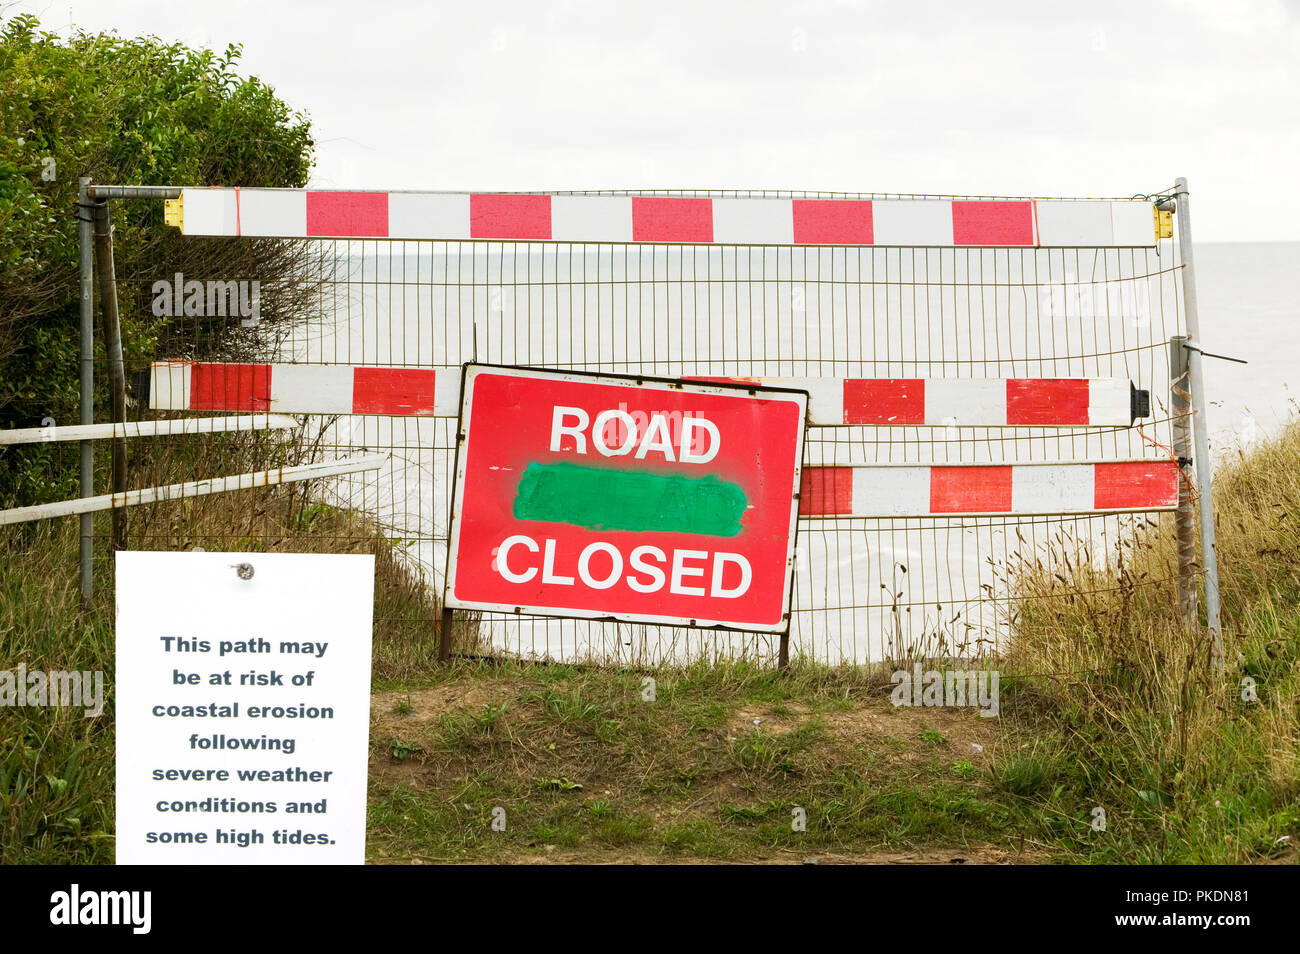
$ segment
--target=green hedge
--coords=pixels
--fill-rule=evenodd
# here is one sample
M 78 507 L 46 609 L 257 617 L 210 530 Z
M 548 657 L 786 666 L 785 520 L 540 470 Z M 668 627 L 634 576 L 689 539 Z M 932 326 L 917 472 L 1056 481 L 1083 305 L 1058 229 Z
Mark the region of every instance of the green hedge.
M 0 15 L 0 427 L 39 426 L 46 417 L 67 425 L 78 420 L 79 295 L 76 205 L 79 176 L 88 175 L 100 183 L 305 187 L 313 159 L 310 123 L 261 80 L 236 73 L 241 48 L 232 45 L 222 55 L 148 37 L 125 39 L 113 34 L 75 34 L 69 41 L 41 31 L 36 17 Z M 12 507 L 75 495 L 76 447 L 45 444 L 0 454 L 0 499 Z M 119 278 L 154 271 L 179 240 L 163 226 L 160 202 L 133 201 L 113 203 L 115 259 Z M 161 329 L 135 281 L 119 285 L 124 349 L 129 366 L 151 359 Z M 97 342 L 97 383 L 103 385 L 102 337 Z M 107 402 L 102 385 L 96 399 Z

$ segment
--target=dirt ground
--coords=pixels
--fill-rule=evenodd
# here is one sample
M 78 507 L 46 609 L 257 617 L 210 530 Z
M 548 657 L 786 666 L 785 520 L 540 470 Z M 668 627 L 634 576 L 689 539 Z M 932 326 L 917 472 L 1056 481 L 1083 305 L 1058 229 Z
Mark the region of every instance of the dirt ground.
M 778 734 L 793 731 L 815 716 L 822 720 L 830 747 L 877 748 L 892 773 L 904 778 L 919 777 L 926 759 L 934 757 L 930 745 L 918 741 L 926 733 L 939 733 L 944 758 L 969 762 L 977 771 L 985 769 L 999 745 L 1007 744 L 994 719 L 980 719 L 974 710 L 893 707 L 885 696 L 815 711 L 803 703 L 751 704 L 736 707 L 719 731 L 721 745 L 759 728 Z M 388 739 L 416 739 L 448 716 L 481 714 L 487 706 L 507 703 L 514 725 L 509 744 L 525 754 L 534 743 L 528 728 L 535 725 L 539 733 L 544 729 L 540 705 L 520 698 L 525 687 L 516 679 L 490 679 L 449 683 L 425 689 L 384 691 L 372 695 L 372 748 L 370 764 L 371 779 L 431 791 L 473 766 L 454 758 L 394 760 L 387 749 Z M 492 854 L 492 863 L 543 864 L 916 864 L 939 865 L 1041 863 L 1047 856 L 1027 846 L 1016 851 L 979 846 L 901 851 L 884 850 L 855 853 L 782 850 L 746 852 L 723 860 L 652 852 L 639 846 L 576 848 L 542 845 Z M 673 810 L 707 813 L 743 796 L 739 774 L 723 772 L 702 782 L 689 803 Z M 585 779 L 587 796 L 618 798 L 631 788 L 631 779 L 607 776 Z M 438 859 L 416 857 L 375 859 L 375 863 L 440 864 Z M 661 820 L 660 811 L 650 808 L 657 821 Z

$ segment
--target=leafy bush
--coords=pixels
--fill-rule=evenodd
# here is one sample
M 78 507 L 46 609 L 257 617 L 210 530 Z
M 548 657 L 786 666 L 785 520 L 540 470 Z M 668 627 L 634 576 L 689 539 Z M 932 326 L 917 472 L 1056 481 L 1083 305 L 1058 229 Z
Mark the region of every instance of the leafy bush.
M 279 99 L 264 81 L 236 73 L 241 48 L 231 45 L 222 55 L 148 37 L 124 39 L 113 34 L 76 33 L 67 41 L 41 31 L 34 15 L 0 15 L 0 427 L 76 423 L 79 398 L 78 177 L 90 176 L 98 183 L 127 184 L 304 187 L 313 161 L 310 122 Z M 151 313 L 149 293 L 152 280 L 178 268 L 199 275 L 275 280 L 303 253 L 290 242 L 244 242 L 238 250 L 222 240 L 184 240 L 163 225 L 161 202 L 113 202 L 114 240 L 124 353 L 129 367 L 140 367 L 153 357 L 160 337 L 175 331 Z M 74 495 L 76 446 L 44 443 L 0 455 L 0 496 L 14 506 Z M 190 352 L 228 348 L 232 332 L 223 325 L 192 339 Z M 106 381 L 102 344 L 97 344 L 96 382 Z M 106 407 L 107 391 L 100 386 L 95 397 Z

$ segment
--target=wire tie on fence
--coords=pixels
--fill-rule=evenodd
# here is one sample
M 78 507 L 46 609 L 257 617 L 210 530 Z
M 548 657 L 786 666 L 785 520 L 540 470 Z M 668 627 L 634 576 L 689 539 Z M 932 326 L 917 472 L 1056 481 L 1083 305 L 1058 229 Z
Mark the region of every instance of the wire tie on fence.
M 1236 363 L 1249 364 L 1248 360 L 1215 353 L 1208 352 L 1190 343 L 1184 342 L 1183 347 L 1187 349 L 1198 353 L 1205 357 L 1216 358 Z

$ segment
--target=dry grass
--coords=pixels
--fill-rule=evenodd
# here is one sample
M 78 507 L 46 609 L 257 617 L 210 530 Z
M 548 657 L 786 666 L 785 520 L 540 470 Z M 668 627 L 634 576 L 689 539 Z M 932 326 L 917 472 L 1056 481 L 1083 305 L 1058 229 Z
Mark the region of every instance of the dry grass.
M 1059 540 L 1052 552 L 1028 559 L 1012 576 L 1023 606 L 1015 624 L 1006 668 L 1024 675 L 1016 682 L 1032 712 L 1060 728 L 1064 748 L 1081 763 L 1080 788 L 1111 814 L 1126 819 L 1126 860 L 1245 861 L 1275 854 L 1300 832 L 1300 434 L 1300 422 L 1217 467 L 1215 503 L 1227 671 L 1215 673 L 1203 624 L 1189 630 L 1178 619 L 1173 518 L 1146 521 L 1103 559 Z M 1242 698 L 1253 684 L 1257 700 Z
M 109 514 L 96 518 L 95 599 L 85 612 L 80 605 L 77 521 L 70 518 L 0 528 L 0 547 L 5 555 L 0 587 L 0 668 L 101 670 L 109 674 L 105 686 L 109 701 L 100 719 L 84 719 L 79 712 L 55 708 L 0 708 L 0 863 L 108 862 L 112 860 L 114 739 L 113 734 L 113 562 L 107 546 Z M 374 553 L 376 560 L 374 663 L 376 677 L 399 678 L 429 670 L 437 654 L 439 606 L 420 575 L 410 568 L 380 527 L 363 516 L 319 503 L 311 486 L 298 484 L 223 494 L 132 509 L 129 527 L 130 549 L 184 550 L 196 547 L 249 551 Z M 135 487 L 263 469 L 309 460 L 311 448 L 271 433 L 193 437 L 136 442 L 131 481 Z
M 385 678 L 409 677 L 427 669 L 437 652 L 440 605 L 428 573 L 404 553 L 404 542 L 393 537 L 382 524 L 363 513 L 324 503 L 319 480 L 162 503 L 130 510 L 129 550 L 181 550 L 199 547 L 209 550 L 312 553 L 372 553 L 376 559 L 374 639 L 375 676 Z M 317 443 L 300 433 L 263 432 L 228 435 L 221 439 L 199 436 L 137 442 L 133 447 L 131 484 L 145 486 L 174 482 L 178 473 L 192 477 L 252 472 L 312 462 L 325 458 Z M 458 633 L 473 630 L 457 625 Z
M 376 554 L 375 701 L 372 730 L 369 838 L 372 860 L 638 860 L 709 858 L 788 860 L 830 855 L 856 860 L 1053 860 L 1107 862 L 1248 862 L 1296 857 L 1286 840 L 1300 836 L 1300 431 L 1299 425 L 1219 470 L 1216 488 L 1229 671 L 1212 673 L 1204 638 L 1176 619 L 1171 528 L 1158 520 L 1131 536 L 1104 562 L 1065 546 L 1013 569 L 1022 605 L 1002 672 L 1001 720 L 982 720 L 971 710 L 895 709 L 888 704 L 888 675 L 877 669 L 825 669 L 800 661 L 785 674 L 739 662 L 650 671 L 460 661 L 449 667 L 433 665 L 439 607 L 379 526 L 357 514 L 322 505 L 310 487 L 280 487 L 135 510 L 130 541 L 135 548 L 370 552 Z M 103 719 L 88 720 L 40 709 L 0 711 L 0 861 L 106 861 L 112 859 L 112 694 Z M 0 591 L 0 642 L 6 659 L 36 668 L 112 668 L 112 593 L 107 554 L 100 554 L 96 606 L 86 615 L 78 611 L 75 520 L 11 529 L 0 536 L 8 555 Z M 153 442 L 135 460 L 134 484 L 171 482 L 177 475 L 234 473 L 301 461 L 311 450 L 263 434 L 227 440 Z M 657 702 L 641 697 L 646 675 L 657 678 Z M 505 833 L 489 826 L 496 806 L 508 813 Z M 1257 685 L 1257 702 L 1242 701 L 1241 680 Z M 795 808 L 806 811 L 807 832 L 790 827 Z M 1089 825 L 1097 807 L 1107 812 L 1105 832 Z

